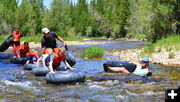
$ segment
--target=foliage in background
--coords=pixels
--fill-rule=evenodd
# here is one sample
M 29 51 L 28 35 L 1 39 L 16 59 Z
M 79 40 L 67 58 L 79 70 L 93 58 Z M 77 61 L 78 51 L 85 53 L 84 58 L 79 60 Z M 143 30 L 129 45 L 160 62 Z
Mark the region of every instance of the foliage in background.
M 85 0 L 80 0 L 75 4 L 70 0 L 53 0 L 49 9 L 44 7 L 43 0 L 21 0 L 21 3 L 17 4 L 19 0 L 0 0 L 0 33 L 5 34 L 10 34 L 14 29 L 18 28 L 24 32 L 28 32 L 26 36 L 34 36 L 41 32 L 42 27 L 48 27 L 52 31 L 63 37 L 79 37 L 83 36 L 96 37 L 101 36 L 116 38 L 127 37 L 132 38 L 146 38 L 151 41 L 155 42 L 159 39 L 164 38 L 168 36 L 173 33 L 180 34 L 180 16 L 179 18 L 180 10 L 180 0 L 118 0 L 90 0 L 90 4 Z
M 157 42 L 153 44 L 150 44 L 145 47 L 143 52 L 140 54 L 143 56 L 148 55 L 149 57 L 152 53 L 156 53 L 164 51 L 169 52 L 169 57 L 172 58 L 174 57 L 174 53 L 172 52 L 180 51 L 180 36 L 171 34 L 172 36 L 167 37 L 169 38 L 164 38 L 160 40 L 157 40 Z
M 86 58 L 90 59 L 95 58 L 100 58 L 104 55 L 105 51 L 103 48 L 95 46 L 91 46 L 93 47 L 89 47 L 86 49 L 85 50 L 81 56 L 82 58 Z

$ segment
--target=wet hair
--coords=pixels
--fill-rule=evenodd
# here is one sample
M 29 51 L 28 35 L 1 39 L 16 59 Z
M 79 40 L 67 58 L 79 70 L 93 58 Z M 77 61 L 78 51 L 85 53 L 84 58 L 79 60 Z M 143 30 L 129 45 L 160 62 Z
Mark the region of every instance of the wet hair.
M 30 44 L 28 42 L 24 42 L 24 45 L 27 46 Z
M 65 47 L 63 46 L 59 46 L 58 49 L 64 52 L 65 52 Z

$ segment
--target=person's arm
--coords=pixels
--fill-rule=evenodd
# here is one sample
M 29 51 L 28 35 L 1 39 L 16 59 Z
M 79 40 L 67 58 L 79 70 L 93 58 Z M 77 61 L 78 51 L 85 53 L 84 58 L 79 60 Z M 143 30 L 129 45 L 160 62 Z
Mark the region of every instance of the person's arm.
M 42 54 L 39 59 L 37 61 L 37 68 L 39 66 L 39 62 L 42 60 L 43 56 Z
M 63 38 L 59 36 L 54 33 L 51 34 L 60 41 L 62 42 L 66 45 L 67 45 L 63 39 Z
M 20 55 L 20 50 L 19 48 L 16 52 L 17 54 L 17 58 L 18 58 L 22 57 Z
M 53 70 L 53 61 L 50 61 L 49 65 L 50 63 L 49 67 L 50 69 L 50 73 L 55 73 Z
M 68 68 L 72 70 L 76 69 L 77 68 L 72 68 L 66 60 L 63 61 Z
M 42 58 L 43 66 L 46 67 L 46 63 L 45 65 L 46 62 L 46 58 L 48 57 L 48 54 L 44 54 Z
M 28 64 L 29 64 L 29 60 L 25 63 Z

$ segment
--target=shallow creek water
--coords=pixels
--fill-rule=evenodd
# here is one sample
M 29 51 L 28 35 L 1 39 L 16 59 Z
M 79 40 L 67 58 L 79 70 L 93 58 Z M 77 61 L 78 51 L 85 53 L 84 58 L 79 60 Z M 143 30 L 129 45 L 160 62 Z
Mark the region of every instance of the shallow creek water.
M 118 102 L 124 101 L 123 102 L 129 101 L 127 102 L 145 102 L 143 101 L 152 102 L 164 102 L 165 96 L 165 88 L 178 87 L 180 84 L 180 68 L 169 66 L 164 66 L 152 64 L 150 65 L 150 69 L 153 73 L 153 76 L 149 78 L 130 75 L 126 75 L 118 73 L 104 73 L 102 64 L 108 60 L 86 60 L 79 58 L 75 66 L 77 70 L 85 73 L 87 77 L 85 82 L 83 83 L 64 84 L 60 85 L 47 84 L 44 77 L 37 77 L 31 74 L 31 72 L 23 70 L 22 65 L 11 64 L 4 60 L 0 60 L 0 102 L 59 102 L 63 101 L 68 102 Z M 111 40 L 106 44 L 97 45 L 103 47 L 107 50 L 116 49 L 126 49 L 138 47 L 147 43 L 145 42 L 132 42 Z M 76 55 L 78 58 L 79 54 L 78 51 L 90 46 L 92 45 L 81 45 L 79 46 L 75 45 L 71 45 L 70 48 Z M 116 57 L 108 56 L 103 56 L 103 58 L 116 59 Z M 94 40 L 97 41 L 102 41 L 100 40 Z

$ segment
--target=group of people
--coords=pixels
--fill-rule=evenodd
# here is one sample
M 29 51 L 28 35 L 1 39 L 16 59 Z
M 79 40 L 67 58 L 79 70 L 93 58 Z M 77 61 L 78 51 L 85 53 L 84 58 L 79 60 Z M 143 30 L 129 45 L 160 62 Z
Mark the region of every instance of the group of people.
M 13 37 L 13 49 L 15 57 L 19 58 L 28 56 L 30 57 L 27 63 L 33 63 L 39 65 L 39 62 L 42 61 L 44 67 L 48 67 L 50 69 L 50 73 L 55 73 L 54 70 L 57 70 L 61 62 L 64 62 L 67 67 L 68 68 L 72 70 L 76 68 L 72 68 L 66 60 L 65 58 L 66 56 L 66 49 L 67 45 L 63 39 L 59 36 L 54 33 L 55 32 L 49 32 L 51 31 L 47 28 L 43 28 L 42 31 L 42 32 L 44 35 L 41 41 L 42 54 L 41 57 L 39 57 L 37 49 L 32 49 L 30 52 L 30 46 L 28 42 L 24 42 L 23 44 L 20 44 L 20 38 L 23 37 L 20 31 L 16 29 L 10 37 Z M 103 65 L 105 70 L 105 71 L 118 72 L 129 74 L 127 73 L 133 73 L 137 75 L 143 76 L 148 75 L 146 76 L 151 76 L 152 74 L 147 68 L 149 65 L 149 59 L 146 57 L 145 57 L 139 62 L 128 62 L 136 65 L 136 68 L 132 68 L 116 67 L 112 67 L 105 64 Z M 62 42 L 64 46 L 56 46 L 56 39 L 57 39 Z
M 61 62 L 64 62 L 67 67 L 68 68 L 72 70 L 76 68 L 72 68 L 66 60 L 65 58 L 66 56 L 66 51 L 65 46 L 67 46 L 67 45 L 61 37 L 56 35 L 54 32 L 49 32 L 51 31 L 47 28 L 43 28 L 42 31 L 44 35 L 41 41 L 42 55 L 39 57 L 37 49 L 34 49 L 30 50 L 30 46 L 28 42 L 24 42 L 23 44 L 20 44 L 20 38 L 23 37 L 20 31 L 18 30 L 14 30 L 12 35 L 8 36 L 11 37 L 13 37 L 13 43 L 12 43 L 14 54 L 14 58 L 21 58 L 29 56 L 29 60 L 26 63 L 26 64 L 31 63 L 39 65 L 39 62 L 42 61 L 44 67 L 48 67 L 50 69 L 50 73 L 55 73 L 54 70 L 57 70 Z M 56 39 L 57 39 L 62 42 L 63 42 L 64 45 L 60 46 L 56 46 Z

